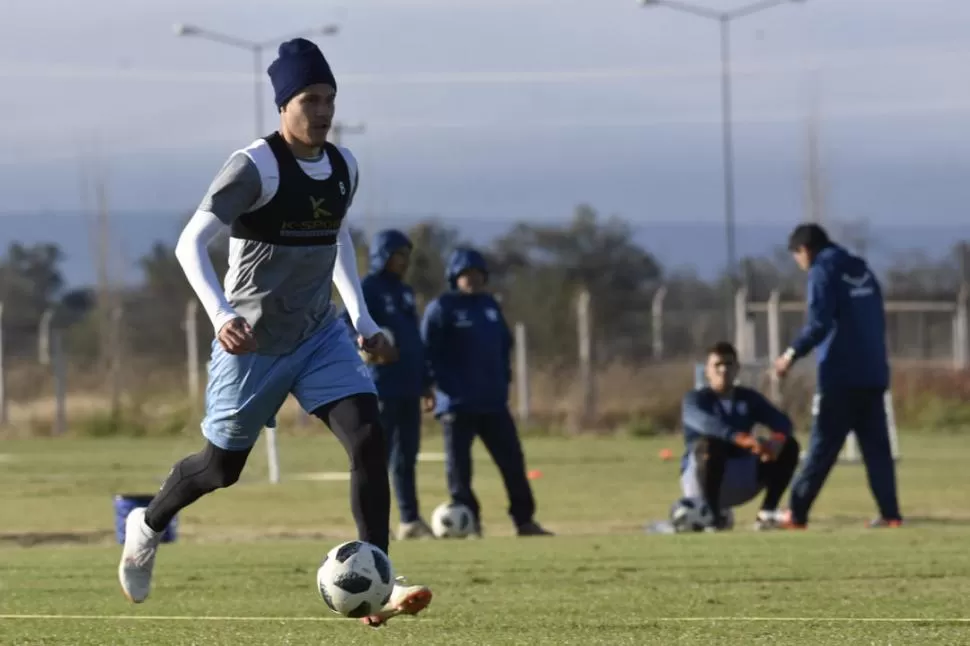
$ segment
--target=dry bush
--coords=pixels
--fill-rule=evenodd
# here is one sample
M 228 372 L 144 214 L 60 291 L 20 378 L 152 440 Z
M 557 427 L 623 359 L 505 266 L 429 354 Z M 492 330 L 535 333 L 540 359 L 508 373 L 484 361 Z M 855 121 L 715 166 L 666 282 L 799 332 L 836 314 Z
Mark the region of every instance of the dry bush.
M 523 433 L 543 434 L 628 432 L 639 436 L 680 431 L 680 403 L 685 392 L 693 386 L 693 361 L 675 361 L 634 365 L 615 362 L 598 370 L 594 378 L 596 418 L 581 423 L 583 392 L 576 370 L 535 370 L 530 379 L 530 419 L 521 425 Z M 194 403 L 187 395 L 185 370 L 147 363 L 126 365 L 118 409 L 113 410 L 103 371 L 76 369 L 69 372 L 68 421 L 71 434 L 100 436 L 118 434 L 128 435 L 197 433 L 203 402 L 202 391 Z M 920 363 L 895 362 L 892 388 L 897 425 L 903 429 L 960 431 L 970 428 L 970 372 Z M 54 427 L 55 406 L 50 368 L 34 365 L 18 365 L 9 373 L 8 382 L 10 424 L 1 432 L 4 436 L 49 435 Z M 799 429 L 808 429 L 814 387 L 811 366 L 803 366 L 782 384 L 782 407 L 793 417 Z M 291 398 L 277 417 L 282 434 L 319 433 L 319 426 L 303 414 Z M 748 375 L 747 383 L 769 393 L 767 374 Z M 423 428 L 428 435 L 440 432 L 440 426 L 428 417 Z M 517 412 L 516 387 L 513 383 L 511 409 Z M 200 389 L 205 387 L 205 375 L 200 373 Z

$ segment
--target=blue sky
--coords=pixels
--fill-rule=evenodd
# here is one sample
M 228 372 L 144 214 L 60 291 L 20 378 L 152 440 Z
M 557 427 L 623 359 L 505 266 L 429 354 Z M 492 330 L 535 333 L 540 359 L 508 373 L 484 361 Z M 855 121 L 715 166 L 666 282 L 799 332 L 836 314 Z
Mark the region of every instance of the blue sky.
M 281 0 L 249 4 L 225 0 L 148 2 L 144 0 L 35 0 L 6 3 L 0 29 L 0 184 L 4 198 L 0 211 L 69 210 L 92 204 L 81 188 L 85 174 L 104 173 L 113 210 L 128 212 L 191 211 L 225 157 L 254 138 L 251 60 L 244 51 L 173 34 L 173 23 L 193 23 L 249 39 L 268 39 L 318 24 L 339 23 L 341 34 L 318 39 L 339 78 L 338 118 L 366 124 L 366 132 L 346 139 L 360 160 L 363 176 L 358 208 L 366 212 L 438 213 L 462 219 L 562 217 L 580 200 L 638 221 L 665 220 L 715 221 L 722 217 L 717 25 L 661 8 L 641 9 L 634 0 L 360 0 L 344 2 Z M 806 117 L 817 104 L 829 206 L 838 217 L 867 217 L 876 223 L 966 221 L 970 195 L 970 4 L 964 0 L 806 0 L 747 18 L 733 25 L 739 218 L 745 221 L 794 220 L 801 217 Z M 275 126 L 269 87 L 265 88 L 265 131 Z M 695 0 L 713 9 L 728 9 L 745 1 Z

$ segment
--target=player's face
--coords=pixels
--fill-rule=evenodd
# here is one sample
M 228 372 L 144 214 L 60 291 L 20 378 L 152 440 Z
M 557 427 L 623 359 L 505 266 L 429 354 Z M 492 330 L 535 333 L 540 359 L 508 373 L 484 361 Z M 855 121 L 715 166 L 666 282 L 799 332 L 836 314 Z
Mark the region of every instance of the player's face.
M 706 377 L 713 390 L 717 392 L 724 392 L 730 389 L 733 385 L 737 376 L 738 370 L 738 365 L 737 358 L 731 355 L 710 354 L 708 358 L 706 366 Z
M 791 253 L 797 265 L 804 271 L 808 271 L 811 265 L 811 258 L 808 250 L 805 246 L 801 246 Z
M 293 138 L 305 145 L 311 147 L 322 147 L 325 143 L 333 120 L 335 109 L 335 89 L 328 84 L 315 84 L 308 87 L 292 98 L 283 108 L 281 114 L 284 127 Z
M 479 269 L 470 269 L 463 272 L 457 279 L 457 284 L 460 291 L 467 293 L 475 293 L 481 291 L 485 283 L 485 276 Z
M 411 253 L 411 248 L 405 247 L 394 252 L 390 257 L 386 265 L 386 270 L 398 276 L 404 276 L 409 268 Z

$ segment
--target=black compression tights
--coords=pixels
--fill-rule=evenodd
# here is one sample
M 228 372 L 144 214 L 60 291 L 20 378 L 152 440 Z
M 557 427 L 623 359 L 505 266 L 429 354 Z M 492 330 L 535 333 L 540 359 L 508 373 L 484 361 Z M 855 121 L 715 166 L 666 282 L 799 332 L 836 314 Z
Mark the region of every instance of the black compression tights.
M 359 394 L 319 407 L 313 414 L 327 424 L 346 450 L 350 460 L 351 485 L 350 490 L 352 512 L 357 526 L 359 539 L 373 544 L 387 552 L 389 539 L 390 494 L 383 431 L 380 424 L 377 397 L 369 394 Z M 161 489 L 146 509 L 146 524 L 155 531 L 163 529 L 179 511 L 196 501 L 200 497 L 217 489 L 230 486 L 238 480 L 250 451 L 229 451 L 219 448 L 207 441 L 202 451 L 184 458 L 174 466 Z

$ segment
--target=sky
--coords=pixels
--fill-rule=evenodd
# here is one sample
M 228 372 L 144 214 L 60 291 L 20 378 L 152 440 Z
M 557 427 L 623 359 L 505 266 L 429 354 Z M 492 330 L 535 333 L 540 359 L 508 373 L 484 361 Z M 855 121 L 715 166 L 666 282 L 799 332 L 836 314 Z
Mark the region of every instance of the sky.
M 225 158 L 256 138 L 251 54 L 199 38 L 177 37 L 172 25 L 183 22 L 250 40 L 268 41 L 319 25 L 338 24 L 339 35 L 316 37 L 338 79 L 338 119 L 365 129 L 344 139 L 361 163 L 361 188 L 356 207 L 362 214 L 421 213 L 480 220 L 565 218 L 579 201 L 646 225 L 652 221 L 719 221 L 723 215 L 718 24 L 661 7 L 642 7 L 634 0 L 280 0 L 247 3 L 225 0 L 0 0 L 0 243 L 3 213 L 90 210 L 92 177 L 105 180 L 111 210 L 125 216 L 192 211 Z M 866 218 L 877 225 L 970 223 L 970 3 L 965 0 L 808 0 L 788 3 L 734 22 L 731 27 L 737 209 L 740 222 L 795 221 L 803 215 L 807 115 L 817 113 L 827 208 L 835 218 Z M 263 85 L 264 135 L 276 126 L 270 87 Z M 694 0 L 697 4 L 722 11 L 745 4 L 745 0 Z M 271 45 L 261 62 L 264 70 L 276 52 Z

